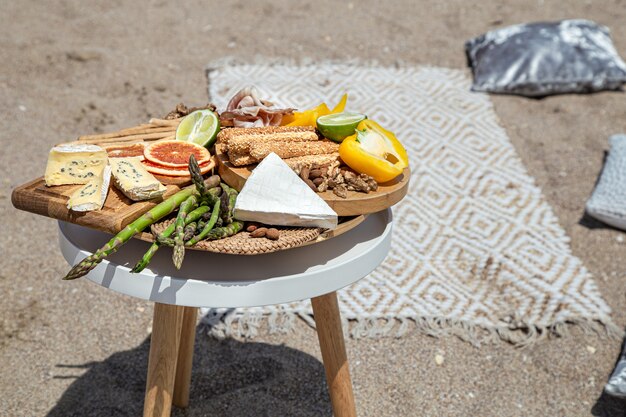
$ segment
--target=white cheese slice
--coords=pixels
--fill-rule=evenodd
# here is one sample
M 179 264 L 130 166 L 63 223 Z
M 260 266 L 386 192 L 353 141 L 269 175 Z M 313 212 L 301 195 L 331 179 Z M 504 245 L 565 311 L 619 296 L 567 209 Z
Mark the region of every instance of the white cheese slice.
M 254 169 L 237 198 L 234 210 L 234 218 L 245 221 L 254 221 L 269 225 L 275 225 L 309 227 L 318 227 L 330 229 L 336 228 L 338 220 L 336 212 L 315 192 L 275 153 L 271 153 Z
M 157 180 L 144 166 L 137 157 L 126 157 L 124 158 L 110 158 L 109 161 L 112 169 L 112 173 L 116 187 L 122 191 L 129 199 L 136 201 L 140 201 L 150 199 L 161 196 L 165 193 L 166 187 Z
M 49 155 L 44 178 L 47 186 L 74 184 L 86 184 L 100 176 L 108 162 L 107 152 L 102 148 L 98 146 L 89 144 L 64 144 L 52 148 Z
M 100 210 L 105 202 L 108 193 L 111 175 L 111 167 L 107 165 L 99 176 L 86 184 L 71 195 L 66 206 L 73 211 L 80 212 L 96 210 Z

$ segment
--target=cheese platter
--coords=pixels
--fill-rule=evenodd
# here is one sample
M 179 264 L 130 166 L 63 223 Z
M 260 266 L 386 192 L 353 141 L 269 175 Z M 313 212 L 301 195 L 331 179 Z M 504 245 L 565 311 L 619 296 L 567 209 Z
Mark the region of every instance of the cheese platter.
M 152 119 L 147 123 L 115 132 L 82 136 L 75 141 L 57 145 L 50 150 L 44 176 L 16 188 L 11 195 L 16 208 L 115 234 L 105 246 L 73 267 L 64 279 L 78 279 L 133 237 L 153 243 L 131 271 L 139 272 L 145 268 L 156 251 L 163 246 L 171 247 L 173 264 L 180 269 L 186 249 L 242 255 L 255 255 L 318 243 L 346 232 L 359 225 L 367 215 L 388 208 L 402 199 L 407 192 L 410 175 L 407 152 L 394 135 L 363 114 L 344 111 L 347 94 L 331 111 L 325 103 L 303 112 L 282 108 L 259 98 L 255 89 L 250 87 L 239 91 L 220 114 L 213 105 L 190 109 L 181 104 L 163 119 Z

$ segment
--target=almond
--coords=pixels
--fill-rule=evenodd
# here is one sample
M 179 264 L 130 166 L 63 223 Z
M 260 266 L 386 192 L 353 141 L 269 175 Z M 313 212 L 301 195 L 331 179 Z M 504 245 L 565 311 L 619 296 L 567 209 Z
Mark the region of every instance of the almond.
M 304 167 L 303 167 L 300 173 L 300 177 L 304 180 L 307 180 L 309 177 L 310 169 L 306 166 Z
M 272 240 L 278 240 L 280 236 L 280 233 L 278 229 L 274 228 L 268 228 L 265 237 Z
M 250 233 L 250 237 L 254 238 L 258 238 L 265 237 L 267 232 L 268 232 L 268 229 L 264 227 L 260 227 Z
M 319 169 L 312 169 L 309 174 L 309 178 L 312 179 L 318 178 L 322 176 L 322 171 Z

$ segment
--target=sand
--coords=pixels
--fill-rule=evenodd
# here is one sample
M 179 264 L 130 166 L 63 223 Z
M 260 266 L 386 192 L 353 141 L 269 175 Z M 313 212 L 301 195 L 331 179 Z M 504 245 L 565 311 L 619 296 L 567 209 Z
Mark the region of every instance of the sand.
M 12 209 L 9 196 L 14 187 L 42 173 L 49 147 L 83 133 L 108 131 L 132 125 L 167 112 L 180 100 L 192 106 L 206 103 L 204 67 L 209 60 L 230 55 L 252 60 L 255 56 L 327 59 L 357 58 L 392 65 L 397 61 L 464 69 L 463 41 L 487 30 L 524 21 L 584 17 L 610 26 L 618 50 L 626 57 L 626 1 L 463 2 L 357 2 L 338 4 L 328 1 L 295 4 L 284 0 L 273 2 L 187 2 L 184 6 L 161 0 L 148 2 L 110 1 L 98 5 L 72 0 L 48 2 L 3 2 L 0 18 L 0 114 L 4 115 L 0 131 L 0 214 L 4 220 L 0 243 L 0 416 L 133 416 L 141 413 L 152 308 L 149 303 L 116 294 L 86 281 L 61 282 L 68 267 L 57 248 L 55 221 Z M 626 404 L 598 399 L 620 349 L 620 342 L 572 328 L 571 335 L 520 349 L 502 343 L 477 349 L 453 337 L 438 339 L 415 334 L 399 339 L 347 341 L 359 416 L 625 416 Z M 626 234 L 583 219 L 583 209 L 600 169 L 609 134 L 626 131 L 626 101 L 622 92 L 532 100 L 515 97 L 494 97 L 496 111 L 530 173 L 535 177 L 571 239 L 572 248 L 594 275 L 618 325 L 626 325 L 626 299 L 624 290 Z M 290 335 L 263 335 L 251 342 L 213 340 L 198 332 L 190 409 L 174 411 L 174 416 L 327 416 L 331 415 L 315 333 L 303 323 Z M 444 356 L 443 365 L 435 364 L 435 355 Z

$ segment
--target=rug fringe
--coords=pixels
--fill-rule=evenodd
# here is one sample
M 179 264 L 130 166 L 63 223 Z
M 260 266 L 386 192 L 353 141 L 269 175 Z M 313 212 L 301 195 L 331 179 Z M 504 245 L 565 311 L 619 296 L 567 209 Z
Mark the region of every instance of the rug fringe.
M 548 325 L 531 324 L 518 321 L 494 327 L 444 317 L 387 317 L 379 318 L 343 319 L 345 335 L 355 339 L 392 337 L 397 338 L 403 337 L 413 329 L 419 333 L 438 338 L 450 336 L 455 336 L 477 347 L 504 341 L 521 348 L 530 346 L 547 338 L 568 336 L 572 326 L 577 326 L 585 332 L 618 340 L 624 337 L 624 331 L 607 317 L 572 319 Z M 209 335 L 218 339 L 230 338 L 253 339 L 263 330 L 271 334 L 284 334 L 293 331 L 296 325 L 296 317 L 301 319 L 313 329 L 315 324 L 312 314 L 305 312 L 278 311 L 267 315 L 259 311 L 249 310 L 241 314 L 232 309 L 211 310 L 201 319 Z

